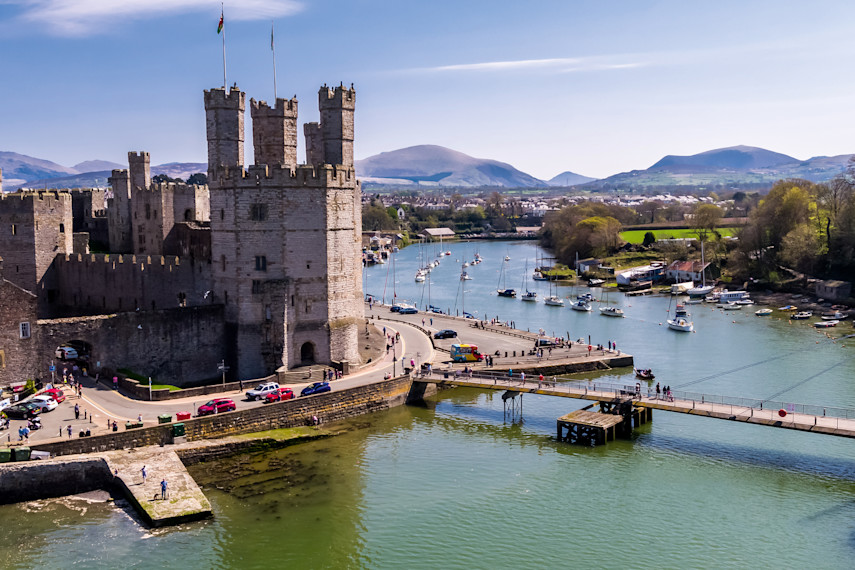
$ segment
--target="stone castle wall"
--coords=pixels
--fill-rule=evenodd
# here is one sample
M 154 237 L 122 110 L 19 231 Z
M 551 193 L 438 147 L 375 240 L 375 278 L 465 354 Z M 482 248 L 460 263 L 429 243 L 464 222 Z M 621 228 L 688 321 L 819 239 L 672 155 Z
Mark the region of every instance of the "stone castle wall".
M 208 262 L 175 257 L 90 254 L 56 256 L 55 271 L 59 294 L 53 307 L 54 314 L 100 314 L 127 311 L 168 309 L 183 306 L 204 306 L 213 304 L 213 297 L 204 295 L 212 288 L 211 266 Z
M 38 351 L 40 331 L 36 325 L 37 318 L 38 302 L 37 296 L 0 277 L 0 337 L 0 387 L 35 377 L 40 374 Z M 30 330 L 30 338 L 21 338 L 21 323 L 27 323 Z

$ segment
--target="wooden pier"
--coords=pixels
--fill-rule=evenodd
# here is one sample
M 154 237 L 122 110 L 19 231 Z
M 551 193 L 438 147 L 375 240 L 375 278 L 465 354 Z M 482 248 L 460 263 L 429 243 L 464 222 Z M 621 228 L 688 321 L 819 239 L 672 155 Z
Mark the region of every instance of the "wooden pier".
M 624 438 L 631 437 L 633 427 L 637 427 L 652 420 L 652 409 L 634 406 L 633 400 L 617 398 L 611 401 L 600 403 L 601 412 L 590 411 L 594 404 L 559 417 L 557 421 L 557 440 L 565 442 L 590 446 L 603 445 L 619 437 Z

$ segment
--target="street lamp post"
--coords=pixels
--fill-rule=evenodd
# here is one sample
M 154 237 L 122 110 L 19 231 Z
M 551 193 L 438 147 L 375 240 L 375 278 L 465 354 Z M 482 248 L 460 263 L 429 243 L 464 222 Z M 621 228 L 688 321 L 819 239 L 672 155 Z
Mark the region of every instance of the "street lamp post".
M 229 369 L 230 368 L 225 365 L 225 363 L 223 359 L 218 365 L 218 369 L 222 374 L 222 382 L 223 386 L 225 385 L 225 381 L 226 373 Z

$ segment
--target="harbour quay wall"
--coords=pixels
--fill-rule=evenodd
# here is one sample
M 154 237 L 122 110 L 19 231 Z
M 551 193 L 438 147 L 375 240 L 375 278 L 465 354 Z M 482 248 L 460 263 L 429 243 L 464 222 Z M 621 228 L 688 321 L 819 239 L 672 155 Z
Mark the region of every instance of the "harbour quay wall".
M 0 472 L 0 505 L 70 495 L 107 488 L 112 484 L 113 478 L 106 460 L 102 457 L 81 457 L 56 461 L 48 460 L 29 461 L 4 464 Z
M 260 407 L 189 419 L 183 422 L 187 441 L 200 440 L 267 430 L 305 425 L 316 415 L 323 424 L 390 408 L 407 403 L 413 382 L 409 376 L 400 376 L 385 381 L 336 391 L 334 383 L 332 392 L 267 404 Z M 81 454 L 154 445 L 166 445 L 174 443 L 172 424 L 162 424 L 155 426 L 127 430 L 96 436 L 33 445 L 32 449 L 49 452 L 54 455 Z

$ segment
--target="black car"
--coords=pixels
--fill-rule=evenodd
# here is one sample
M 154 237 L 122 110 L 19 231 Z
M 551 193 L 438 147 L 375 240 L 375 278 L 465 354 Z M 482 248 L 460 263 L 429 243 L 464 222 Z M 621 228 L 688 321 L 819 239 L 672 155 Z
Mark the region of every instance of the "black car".
M 40 406 L 29 402 L 17 404 L 6 408 L 2 411 L 10 418 L 21 419 L 29 419 L 34 417 L 41 413 L 42 409 Z
M 456 338 L 457 336 L 457 332 L 453 330 L 449 329 L 444 329 L 435 333 L 434 336 L 435 339 L 439 339 Z

